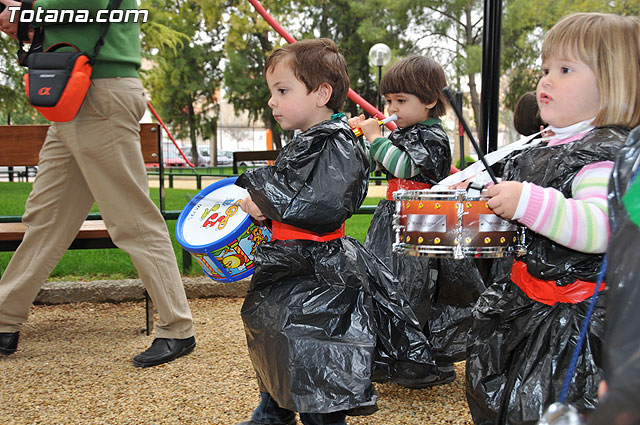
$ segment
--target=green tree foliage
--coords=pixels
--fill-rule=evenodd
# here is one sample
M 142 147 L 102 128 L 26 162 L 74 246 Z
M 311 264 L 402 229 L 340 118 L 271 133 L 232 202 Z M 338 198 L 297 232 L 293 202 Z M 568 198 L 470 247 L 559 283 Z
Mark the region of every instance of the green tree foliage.
M 272 132 L 277 148 L 283 132 L 273 119 L 267 104 L 269 94 L 262 73 L 266 55 L 286 43 L 253 8 L 247 0 L 141 0 L 139 7 L 150 11 L 150 19 L 141 26 L 143 51 L 151 66 L 143 72 L 144 82 L 154 106 L 178 137 L 190 138 L 193 145 L 197 136 L 215 137 L 219 88 L 224 78 L 225 95 L 237 112 L 247 111 L 251 118 L 263 121 Z M 374 106 L 377 102 L 377 70 L 368 64 L 368 50 L 374 43 L 385 42 L 395 54 L 391 64 L 399 58 L 414 53 L 431 56 L 445 67 L 450 86 L 469 95 L 465 98 L 477 120 L 480 116 L 479 106 L 480 88 L 475 85 L 482 67 L 483 0 L 261 0 L 265 8 L 294 38 L 329 37 L 338 43 L 348 62 L 352 88 Z M 638 0 L 502 0 L 501 94 L 503 109 L 513 109 L 516 101 L 523 93 L 534 88 L 539 78 L 539 60 L 541 43 L 547 30 L 564 15 L 578 11 L 599 11 L 630 15 L 640 14 Z M 22 79 L 25 69 L 16 64 L 17 43 L 3 35 L 0 39 L 0 122 L 23 123 L 46 122 L 26 101 Z M 353 114 L 361 112 L 357 105 L 348 100 L 344 111 Z
M 20 49 L 18 42 L 4 35 L 0 37 L 0 124 L 23 124 L 44 123 L 48 122 L 28 103 L 23 82 L 23 76 L 26 72 L 27 68 L 18 65 L 16 52 Z
M 407 29 L 411 36 L 404 39 L 399 53 L 414 51 L 433 57 L 446 67 L 449 85 L 467 93 L 478 130 L 480 126 L 480 88 L 476 86 L 476 79 L 481 71 L 482 51 L 482 39 L 484 27 L 484 2 L 477 0 L 395 0 L 388 3 L 387 9 L 395 23 Z M 534 89 L 540 76 L 538 69 L 541 46 L 544 35 L 561 17 L 574 12 L 609 12 L 624 15 L 639 15 L 639 3 L 635 0 L 502 0 L 501 55 L 501 75 L 495 77 L 501 79 L 503 108 L 512 110 L 520 96 L 527 91 Z M 411 39 L 421 41 L 425 48 L 417 49 L 411 46 Z M 466 80 L 467 88 L 462 87 L 461 79 Z
M 265 0 L 260 3 L 286 31 L 297 40 L 308 38 L 325 37 L 333 39 L 341 49 L 348 63 L 352 89 L 375 106 L 377 102 L 377 72 L 368 65 L 368 50 L 375 43 L 384 42 L 395 49 L 404 30 L 390 19 L 371 20 L 372 9 L 384 7 L 384 2 L 377 0 L 356 1 L 352 0 L 311 0 L 287 1 Z M 280 147 L 283 132 L 273 118 L 267 104 L 269 94 L 263 76 L 263 69 L 266 58 L 273 50 L 287 42 L 257 13 L 249 2 L 237 0 L 230 4 L 228 25 L 229 31 L 225 46 L 226 63 L 224 77 L 227 97 L 237 111 L 249 111 L 251 117 L 263 120 L 267 128 L 271 129 L 275 146 Z M 344 110 L 353 114 L 361 112 L 356 105 L 348 100 Z M 385 16 L 383 10 L 379 16 Z
M 215 138 L 217 134 L 218 106 L 217 94 L 220 86 L 221 74 L 219 64 L 222 57 L 222 26 L 216 20 L 205 20 L 200 2 L 180 0 L 148 0 L 148 7 L 152 10 L 151 17 L 155 25 L 147 29 L 144 40 L 146 57 L 152 65 L 143 72 L 145 85 L 151 94 L 151 104 L 176 137 L 189 139 L 194 157 L 193 162 L 197 159 L 197 139 L 199 135 L 205 138 Z
M 276 148 L 281 148 L 281 130 L 273 118 L 267 105 L 269 93 L 262 74 L 267 54 L 283 43 L 279 35 L 269 33 L 269 26 L 255 11 L 249 2 L 240 0 L 233 0 L 230 6 L 227 25 L 229 29 L 224 48 L 226 59 L 224 71 L 225 96 L 233 106 L 236 113 L 246 111 L 251 119 L 264 121 L 266 127 L 272 131 L 273 139 Z M 272 4 L 262 4 L 268 8 Z M 274 44 L 274 39 L 279 44 Z

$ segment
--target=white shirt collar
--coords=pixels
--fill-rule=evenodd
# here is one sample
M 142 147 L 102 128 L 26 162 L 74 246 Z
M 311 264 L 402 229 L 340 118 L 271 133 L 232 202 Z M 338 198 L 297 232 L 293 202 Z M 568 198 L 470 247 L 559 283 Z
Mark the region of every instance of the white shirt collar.
M 596 127 L 592 124 L 595 117 L 590 119 L 583 121 L 577 123 L 569 126 L 560 128 L 551 126 L 548 128 L 554 132 L 553 139 L 564 139 L 575 135 L 580 134 L 595 128 Z

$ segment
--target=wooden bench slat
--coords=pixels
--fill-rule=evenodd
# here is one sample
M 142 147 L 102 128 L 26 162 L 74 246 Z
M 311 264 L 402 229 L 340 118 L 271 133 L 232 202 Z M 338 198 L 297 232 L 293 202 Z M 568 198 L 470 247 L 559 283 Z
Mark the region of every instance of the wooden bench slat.
M 233 161 L 232 165 L 234 174 L 238 174 L 238 163 L 241 161 L 252 161 L 263 160 L 272 161 L 276 159 L 280 152 L 280 150 L 268 150 L 266 151 L 239 151 L 233 152 Z
M 103 220 L 87 220 L 82 225 L 75 239 L 91 239 L 100 238 L 109 239 L 110 237 L 105 224 Z M 21 223 L 0 223 L 0 241 L 11 241 L 22 240 L 27 227 Z
M 21 223 L 0 223 L 0 241 L 21 240 L 26 230 L 26 226 Z
M 4 126 L 0 126 L 0 150 L 2 154 L 0 157 L 0 166 L 34 166 L 38 164 L 39 152 L 45 139 L 49 125 L 8 125 Z
M 40 150 L 44 142 L 49 125 L 0 125 L 0 166 L 36 166 L 38 163 Z M 142 153 L 145 163 L 157 163 L 159 157 L 158 153 L 159 147 L 158 138 L 160 137 L 159 132 L 159 125 L 154 123 L 142 123 L 140 132 Z
M 279 150 L 269 150 L 265 151 L 239 151 L 233 152 L 233 157 L 235 161 L 243 161 L 266 160 L 275 160 L 280 152 Z

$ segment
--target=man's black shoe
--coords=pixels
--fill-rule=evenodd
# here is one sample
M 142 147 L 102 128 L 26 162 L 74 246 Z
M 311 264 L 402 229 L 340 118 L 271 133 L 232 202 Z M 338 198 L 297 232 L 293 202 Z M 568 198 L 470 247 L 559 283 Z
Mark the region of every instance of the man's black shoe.
M 156 338 L 148 349 L 133 358 L 133 364 L 137 367 L 151 367 L 169 362 L 177 358 L 188 354 L 193 351 L 196 345 L 194 336 L 184 339 L 160 338 Z
M 19 335 L 19 331 L 11 333 L 0 333 L 0 354 L 7 355 L 11 355 L 16 351 L 18 343 Z

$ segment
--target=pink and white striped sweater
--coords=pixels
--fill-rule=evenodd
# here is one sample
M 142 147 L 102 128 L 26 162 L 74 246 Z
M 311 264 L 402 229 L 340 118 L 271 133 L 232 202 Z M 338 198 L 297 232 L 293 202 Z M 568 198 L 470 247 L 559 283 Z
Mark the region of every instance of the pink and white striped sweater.
M 545 188 L 531 183 L 525 182 L 516 213 L 515 219 L 530 229 L 562 245 L 575 250 L 588 253 L 602 253 L 606 251 L 610 233 L 608 218 L 608 204 L 607 197 L 609 180 L 614 163 L 610 161 L 603 161 L 590 164 L 582 168 L 577 174 L 572 183 L 572 197 L 567 199 L 561 192 L 553 188 Z M 586 133 L 560 140 L 555 139 L 550 141 L 549 145 L 559 145 L 581 139 Z

